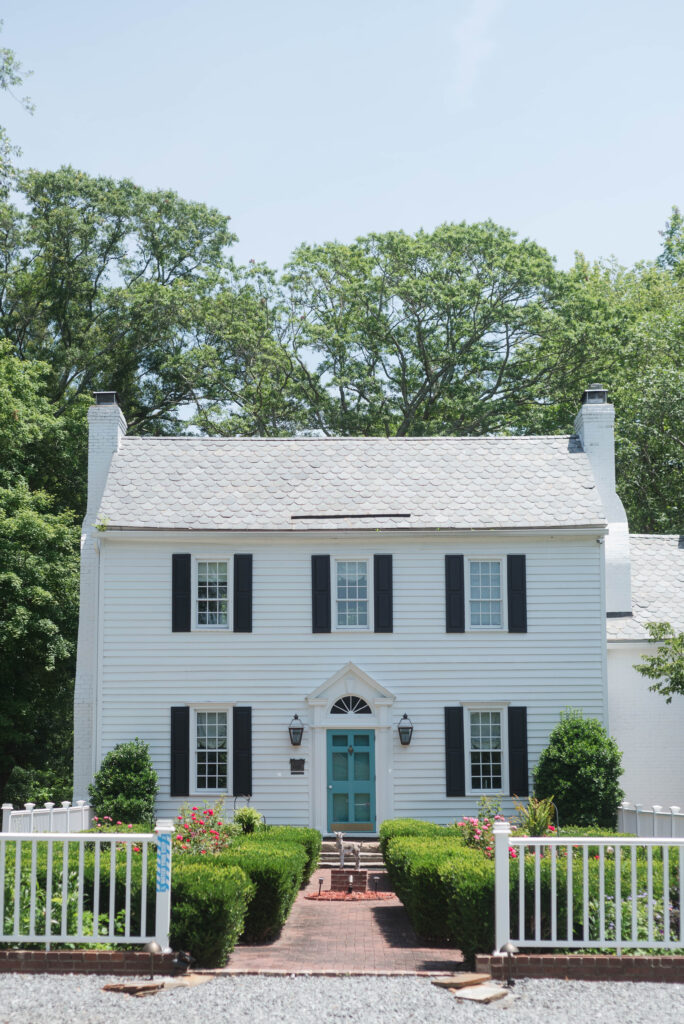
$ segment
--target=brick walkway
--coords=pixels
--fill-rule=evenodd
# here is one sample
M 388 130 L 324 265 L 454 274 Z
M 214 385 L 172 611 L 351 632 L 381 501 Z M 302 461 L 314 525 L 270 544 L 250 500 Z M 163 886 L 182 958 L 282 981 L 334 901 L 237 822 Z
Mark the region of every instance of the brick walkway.
M 423 947 L 414 933 L 405 910 L 398 899 L 362 902 L 320 902 L 304 899 L 305 893 L 318 891 L 318 878 L 324 878 L 323 890 L 330 889 L 330 870 L 322 869 L 315 872 L 307 889 L 299 893 L 289 918 L 276 941 L 259 945 L 239 945 L 229 959 L 224 973 L 296 973 L 305 972 L 328 973 L 423 973 L 450 972 L 462 965 L 462 954 L 453 948 Z M 380 889 L 389 889 L 386 874 L 378 872 Z M 370 872 L 369 879 L 377 873 Z

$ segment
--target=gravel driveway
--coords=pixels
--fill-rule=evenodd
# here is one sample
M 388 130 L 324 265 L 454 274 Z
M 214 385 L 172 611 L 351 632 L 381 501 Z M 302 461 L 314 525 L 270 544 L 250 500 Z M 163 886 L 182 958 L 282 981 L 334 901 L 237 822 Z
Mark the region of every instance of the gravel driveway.
M 476 1021 L 497 1024 L 567 1024 L 616 1024 L 681 1024 L 684 1020 L 684 986 L 647 983 L 568 982 L 531 980 L 517 983 L 515 1000 L 508 1008 L 464 1004 L 423 978 L 268 978 L 248 977 L 216 978 L 197 988 L 169 991 L 143 998 L 101 991 L 104 983 L 121 979 L 90 976 L 4 975 L 0 977 L 0 1021 L 16 1024 L 119 1024 L 148 1024 L 153 1017 L 169 1024 L 203 1024 L 226 1021 L 253 1024 L 327 1024 L 331 1022 L 438 1024 Z

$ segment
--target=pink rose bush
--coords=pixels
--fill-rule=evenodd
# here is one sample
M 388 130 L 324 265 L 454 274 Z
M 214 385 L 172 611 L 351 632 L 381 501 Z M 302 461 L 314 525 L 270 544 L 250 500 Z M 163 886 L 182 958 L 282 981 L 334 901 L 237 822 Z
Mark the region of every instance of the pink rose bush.
M 209 854 L 217 854 L 228 848 L 234 836 L 241 833 L 240 827 L 224 820 L 223 804 L 220 800 L 214 807 L 183 806 L 176 820 L 173 840 L 174 850 L 180 853 Z

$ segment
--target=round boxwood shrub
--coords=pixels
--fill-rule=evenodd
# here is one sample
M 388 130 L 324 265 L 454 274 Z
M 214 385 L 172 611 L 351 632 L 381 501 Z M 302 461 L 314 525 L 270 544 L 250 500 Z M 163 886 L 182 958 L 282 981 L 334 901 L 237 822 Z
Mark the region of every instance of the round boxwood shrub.
M 570 709 L 561 715 L 561 720 L 551 733 L 548 746 L 542 753 L 533 772 L 535 795 L 540 798 L 552 797 L 557 809 L 561 825 L 596 826 L 603 828 L 615 828 L 618 808 L 625 794 L 618 783 L 623 772 L 621 751 L 598 720 L 584 717 L 579 710 Z
M 107 816 L 114 821 L 144 823 L 151 827 L 153 823 L 155 798 L 158 791 L 158 780 L 152 764 L 147 744 L 137 738 L 131 741 L 119 744 L 105 756 L 89 787 L 89 791 L 93 813 L 101 819 Z

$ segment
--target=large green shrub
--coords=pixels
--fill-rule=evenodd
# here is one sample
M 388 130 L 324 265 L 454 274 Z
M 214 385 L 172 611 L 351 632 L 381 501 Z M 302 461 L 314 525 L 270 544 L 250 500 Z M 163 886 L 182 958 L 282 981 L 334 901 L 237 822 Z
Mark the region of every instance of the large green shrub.
M 128 742 L 119 744 L 105 756 L 89 788 L 89 792 L 94 814 L 100 818 L 109 817 L 115 822 L 146 822 L 149 826 L 153 825 L 155 797 L 158 791 L 157 775 L 153 768 L 147 744 L 137 738 Z
M 548 746 L 541 754 L 533 773 L 536 797 L 554 797 L 561 825 L 615 827 L 618 808 L 624 794 L 619 782 L 622 772 L 621 753 L 616 743 L 597 719 L 585 719 L 579 711 L 571 709 L 561 715 L 561 720 L 550 735 Z
M 318 865 L 322 843 L 321 833 L 316 829 L 293 826 L 266 826 L 253 834 L 256 840 L 263 839 L 267 841 L 277 840 L 279 842 L 287 841 L 299 844 L 306 851 L 307 859 L 304 870 L 303 884 L 307 883 Z
M 253 898 L 255 887 L 241 868 L 236 865 L 221 864 L 218 859 L 199 855 L 186 855 L 175 860 L 172 875 L 172 907 L 170 941 L 173 949 L 189 951 L 200 967 L 223 967 L 243 930 L 249 901 Z
M 256 887 L 246 918 L 243 938 L 248 942 L 259 942 L 277 935 L 288 916 L 302 882 L 308 858 L 306 850 L 298 843 L 291 841 L 268 840 L 255 833 L 234 839 L 229 849 L 212 858 L 221 863 L 237 865 L 242 868 Z

